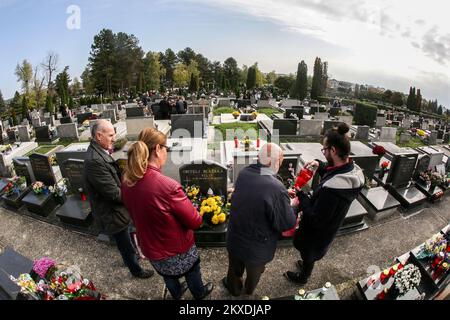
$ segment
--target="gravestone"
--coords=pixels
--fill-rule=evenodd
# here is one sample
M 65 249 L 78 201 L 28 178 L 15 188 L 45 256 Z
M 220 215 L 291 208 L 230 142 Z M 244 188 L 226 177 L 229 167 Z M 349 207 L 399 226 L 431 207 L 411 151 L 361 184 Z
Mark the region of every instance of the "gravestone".
M 27 185 L 31 185 L 32 183 L 36 181 L 33 172 L 31 165 L 30 159 L 27 157 L 20 157 L 18 158 L 14 158 L 13 161 L 14 170 L 17 176 L 22 176 L 26 178 L 27 184 Z
M 385 126 L 386 122 L 386 118 L 385 116 L 379 117 L 381 116 L 377 116 L 376 119 L 375 127 L 381 127 Z
M 428 143 L 431 145 L 435 145 L 437 142 L 437 131 L 433 130 L 434 131 L 431 131 L 428 137 Z
M 298 129 L 297 131 L 298 120 L 294 119 L 274 119 L 273 121 L 273 125 L 271 134 L 273 135 L 275 132 L 275 130 L 278 130 L 278 135 L 280 136 L 284 136 L 293 135 L 293 136 L 297 135 Z
M 77 119 L 78 126 L 80 126 L 82 125 L 84 121 L 89 120 L 93 115 L 93 113 L 91 112 L 86 112 L 88 113 L 84 113 L 78 114 L 76 115 Z
M 429 169 L 431 157 L 430 156 L 426 154 L 421 154 L 423 155 L 419 155 L 416 166 L 413 178 L 416 180 L 419 178 L 420 173 L 425 171 Z
M 419 129 L 421 127 L 421 123 L 418 121 L 413 121 L 412 125 L 412 129 L 413 128 Z
M 382 127 L 380 131 L 380 135 L 379 140 L 381 142 L 390 142 L 395 144 L 396 142 L 396 138 L 397 128 L 389 127 Z
M 84 160 L 74 159 L 67 159 L 62 165 L 62 172 L 64 172 L 64 178 L 66 178 L 68 182 L 68 188 L 71 194 L 67 196 L 65 203 L 57 210 L 56 215 L 62 222 L 70 225 L 87 228 L 92 222 L 92 218 L 89 201 L 85 198 L 81 197 L 81 193 L 84 192 L 83 187 Z
M 59 118 L 60 122 L 60 124 L 65 124 L 72 123 L 73 121 L 71 117 L 69 116 L 65 117 L 61 117 Z
M 103 119 L 107 119 L 109 118 L 113 124 L 117 122 L 116 111 L 115 109 L 107 109 L 102 112 L 102 117 Z
M 125 108 L 126 112 L 126 116 L 127 118 L 136 117 L 143 117 L 145 116 L 144 109 L 143 107 L 129 107 Z
M 31 139 L 29 130 L 28 126 L 18 126 L 19 136 L 20 141 L 23 142 L 29 142 Z
M 343 122 L 347 124 L 351 127 L 353 123 L 353 116 L 340 116 L 338 117 L 340 122 Z
M 41 127 L 41 122 L 40 118 L 34 118 L 30 119 L 32 120 L 32 125 L 34 128 L 39 127 Z
M 333 117 L 338 116 L 341 111 L 341 108 L 337 107 L 331 107 L 330 110 L 330 116 Z
M 36 142 L 49 142 L 51 143 L 58 139 L 58 137 L 54 135 L 55 134 L 51 131 L 50 130 L 48 125 L 44 125 L 46 126 L 36 127 L 35 130 L 36 138 Z
M 295 109 L 286 109 L 285 112 L 285 118 L 295 118 L 294 115 L 295 115 L 297 120 L 303 119 L 303 113 L 304 111 L 302 106 L 301 108 Z
M 90 144 L 89 142 L 84 142 L 80 143 L 73 143 L 61 150 L 59 150 L 55 153 L 58 164 L 63 164 L 69 159 L 76 159 L 83 160 L 85 159 L 87 150 Z M 61 173 L 62 177 L 67 177 L 67 175 L 65 171 L 64 166 L 60 165 Z
M 392 161 L 390 170 L 387 178 L 386 183 L 390 183 L 395 188 L 401 188 L 407 186 L 411 179 L 414 172 L 417 160 L 418 154 L 412 154 L 410 155 L 395 155 Z
M 449 144 L 450 140 L 450 133 L 446 132 L 448 133 L 446 133 L 443 135 L 443 139 L 442 143 L 445 144 Z
M 77 127 L 78 126 L 74 123 L 65 123 L 67 124 L 62 124 L 56 127 L 58 137 L 63 138 L 76 139 L 78 140 L 79 139 L 79 135 Z
M 437 139 L 442 140 L 444 135 L 444 130 L 437 130 Z
M 152 117 L 131 117 L 124 120 L 126 121 L 127 135 L 126 134 L 127 139 L 136 140 L 143 129 L 148 128 L 146 127 L 154 128 L 155 126 L 154 118 Z
M 16 131 L 11 129 L 12 130 L 7 131 L 8 138 L 10 142 L 11 143 L 16 142 L 18 137 L 18 135 Z
M 213 161 L 204 160 L 199 163 L 193 163 L 181 166 L 179 170 L 180 176 L 180 181 L 183 186 L 189 186 L 194 185 L 199 186 L 201 194 L 206 195 L 209 189 L 211 188 L 215 195 L 227 196 L 227 185 L 228 175 L 227 168 Z
M 321 134 L 323 121 L 321 120 L 309 120 L 301 119 L 303 120 L 299 120 L 299 136 L 320 136 Z
M 20 274 L 28 273 L 32 270 L 33 266 L 33 261 L 23 256 L 17 252 L 10 248 L 6 248 L 0 256 L 0 300 L 14 300 L 18 299 L 21 289 L 17 284 L 10 279 L 10 275 L 17 279 L 19 278 Z
M 325 120 L 323 126 L 323 132 L 324 134 L 329 130 L 337 127 L 341 122 L 340 121 L 332 120 Z
M 314 119 L 317 120 L 327 120 L 329 117 L 328 113 L 320 112 L 316 112 L 314 115 Z
M 205 135 L 205 122 L 202 114 L 171 114 L 171 138 L 178 138 L 182 137 L 189 138 L 203 138 Z
M 409 129 L 411 126 L 411 120 L 409 119 L 403 119 L 402 123 L 402 127 L 406 129 Z
M 361 125 L 362 126 L 357 126 L 356 130 L 355 139 L 356 140 L 361 140 L 365 141 L 369 139 L 369 132 L 370 128 L 369 126 Z
M 363 143 L 359 141 L 350 141 L 351 145 L 350 156 L 355 163 L 361 168 L 365 176 L 371 180 L 373 176 L 378 165 L 379 160 L 377 155 L 373 154 L 372 149 Z
M 43 194 L 36 194 L 32 191 L 25 196 L 22 201 L 30 212 L 37 214 L 41 216 L 46 217 L 54 210 L 57 204 L 54 199 L 54 197 L 51 193 Z M 49 157 L 45 155 L 35 153 L 29 156 L 31 164 L 36 181 L 40 181 L 44 183 L 47 187 L 52 186 L 57 182 Z
M 404 132 L 400 134 L 400 137 L 399 142 L 402 143 L 408 142 L 411 138 L 411 135 L 408 133 Z

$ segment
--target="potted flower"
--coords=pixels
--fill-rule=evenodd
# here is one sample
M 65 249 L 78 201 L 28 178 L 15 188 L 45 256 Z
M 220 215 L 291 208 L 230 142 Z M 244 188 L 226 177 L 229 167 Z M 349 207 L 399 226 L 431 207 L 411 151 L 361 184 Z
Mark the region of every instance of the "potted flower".
M 50 186 L 49 189 L 50 193 L 54 196 L 56 202 L 63 205 L 66 200 L 66 195 L 68 188 L 67 190 L 66 179 L 64 178 L 59 182 L 54 185 L 55 186 Z
M 433 193 L 436 187 L 444 183 L 444 178 L 440 173 L 436 172 L 432 172 L 430 176 L 430 193 Z
M 48 189 L 47 188 L 44 184 L 44 183 L 40 181 L 35 181 L 37 182 L 33 183 L 32 188 L 33 192 L 37 195 L 42 194 L 46 194 L 48 193 Z
M 408 292 L 418 287 L 420 283 L 421 279 L 421 275 L 420 271 L 418 267 L 412 264 L 409 264 L 405 266 L 394 275 L 394 283 L 389 291 L 392 298 L 400 297 L 404 295 Z
M 372 153 L 377 155 L 380 160 L 381 158 L 386 152 L 385 148 L 382 146 L 377 145 L 372 149 Z
M 250 149 L 250 142 L 251 142 L 248 136 L 247 135 L 244 139 L 244 149 L 245 151 L 249 151 Z
M 235 119 L 236 119 L 240 116 L 240 112 L 238 111 L 234 111 L 232 114 L 234 118 Z
M 251 120 L 255 120 L 257 118 L 258 114 L 255 110 L 254 112 L 251 113 Z
M 389 161 L 383 161 L 380 166 L 379 173 L 378 175 L 380 179 L 383 179 L 384 176 L 387 171 L 387 169 L 389 166 Z

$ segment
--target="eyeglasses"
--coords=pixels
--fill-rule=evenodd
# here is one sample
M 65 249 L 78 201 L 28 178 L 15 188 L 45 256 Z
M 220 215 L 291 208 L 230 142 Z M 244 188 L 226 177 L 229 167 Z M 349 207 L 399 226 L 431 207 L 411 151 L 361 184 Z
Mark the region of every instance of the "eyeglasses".
M 164 145 L 160 145 L 161 147 L 166 148 L 167 152 L 168 152 L 172 149 L 168 146 Z
M 322 148 L 321 151 L 323 154 L 326 152 L 324 151 L 331 148 L 329 147 L 324 147 L 326 148 Z

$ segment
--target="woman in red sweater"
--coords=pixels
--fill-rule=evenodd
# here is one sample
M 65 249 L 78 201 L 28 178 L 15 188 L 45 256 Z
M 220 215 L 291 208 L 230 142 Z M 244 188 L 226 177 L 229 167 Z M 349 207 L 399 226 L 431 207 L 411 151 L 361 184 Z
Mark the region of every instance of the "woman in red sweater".
M 122 185 L 122 199 L 135 225 L 139 243 L 143 253 L 149 260 L 156 271 L 162 276 L 169 291 L 174 299 L 181 299 L 183 292 L 179 279 L 184 276 L 188 287 L 195 299 L 202 299 L 209 295 L 213 289 L 213 283 L 203 284 L 201 275 L 199 254 L 195 245 L 193 230 L 199 228 L 202 222 L 202 218 L 189 200 L 178 182 L 162 174 L 161 169 L 165 164 L 168 154 L 167 141 L 165 135 L 153 128 L 146 128 L 141 133 L 138 141 L 130 147 Z

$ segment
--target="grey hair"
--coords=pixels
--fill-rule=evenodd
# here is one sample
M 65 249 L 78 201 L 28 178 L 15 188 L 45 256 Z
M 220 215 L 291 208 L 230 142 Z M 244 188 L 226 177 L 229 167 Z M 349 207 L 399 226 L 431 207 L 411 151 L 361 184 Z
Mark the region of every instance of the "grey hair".
M 283 154 L 283 152 L 281 148 L 277 145 L 273 143 L 268 143 L 264 145 L 263 145 L 258 154 L 259 162 L 263 165 L 272 167 L 280 158 Z
M 104 126 L 108 121 L 104 119 L 98 119 L 94 124 L 91 129 L 91 136 L 94 141 L 96 139 L 96 135 L 98 131 L 100 131 L 104 130 Z

